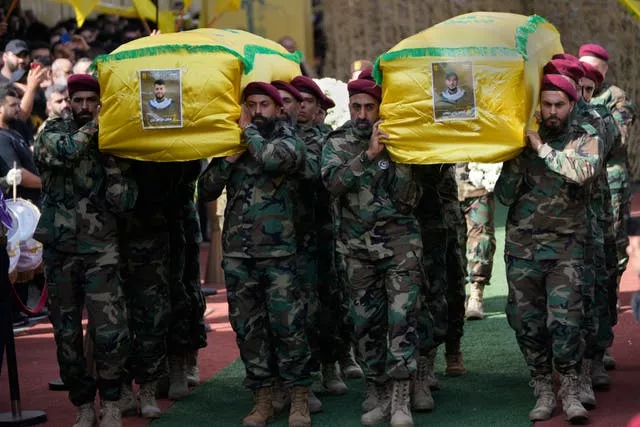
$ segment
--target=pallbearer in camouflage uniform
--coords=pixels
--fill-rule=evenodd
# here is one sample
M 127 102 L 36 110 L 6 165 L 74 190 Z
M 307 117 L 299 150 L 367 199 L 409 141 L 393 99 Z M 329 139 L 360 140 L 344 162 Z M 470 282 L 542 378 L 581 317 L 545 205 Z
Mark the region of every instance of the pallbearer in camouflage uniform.
M 189 365 L 192 375 L 197 367 L 195 363 L 199 349 L 206 346 L 206 337 L 203 320 L 205 304 L 200 286 L 199 263 L 199 244 L 202 238 L 200 233 L 199 222 L 194 200 L 195 192 L 195 184 L 201 169 L 201 162 L 197 160 L 187 162 L 175 163 L 175 185 L 171 199 L 172 203 L 168 206 L 170 226 L 170 276 L 169 281 L 170 303 L 169 329 L 167 339 L 167 345 L 169 368 L 169 380 L 168 397 L 173 400 L 178 400 L 187 395 L 189 382 L 187 369 Z
M 447 330 L 445 344 L 445 353 L 446 363 L 445 376 L 460 376 L 467 373 L 464 367 L 461 349 L 461 339 L 463 335 L 466 295 L 465 290 L 467 261 L 464 252 L 464 243 L 466 236 L 466 227 L 458 197 L 458 191 L 455 176 L 455 169 L 454 165 L 448 165 L 444 171 L 442 178 L 437 187 L 443 205 L 444 221 L 447 232 L 446 258 L 447 284 L 446 294 L 448 315 L 447 320 Z
M 583 309 L 582 290 L 585 285 L 585 242 L 588 236 L 586 205 L 590 197 L 588 185 L 597 175 L 602 166 L 603 145 L 597 131 L 591 126 L 571 126 L 569 120 L 578 97 L 575 83 L 565 76 L 544 75 L 540 98 L 542 123 L 539 134 L 532 131 L 527 132 L 528 147 L 516 158 L 505 163 L 494 192 L 502 203 L 509 207 L 505 249 L 509 290 L 506 312 L 509 323 L 516 333 L 516 338 L 529 368 L 537 402 L 528 417 L 533 421 L 550 418 L 556 405 L 551 374 L 554 366 L 560 377 L 561 387 L 559 393 L 565 415 L 570 422 L 584 422 L 588 420 L 587 412 L 578 399 L 579 387 L 578 377 L 584 346 L 580 328 L 582 323 Z
M 263 426 L 273 415 L 272 399 L 274 383 L 280 378 L 291 391 L 290 426 L 301 427 L 311 425 L 308 404 L 308 393 L 311 378 L 308 372 L 309 349 L 305 333 L 306 316 L 303 296 L 306 291 L 296 277 L 297 272 L 294 215 L 296 188 L 293 178 L 300 173 L 304 165 L 304 146 L 295 129 L 289 122 L 279 119 L 283 103 L 277 88 L 267 83 L 254 82 L 247 86 L 243 94 L 245 102 L 240 119 L 246 150 L 241 153 L 224 158 L 214 159 L 199 180 L 200 196 L 206 201 L 217 200 L 226 184 L 227 200 L 223 238 L 223 266 L 229 306 L 229 316 L 246 370 L 245 384 L 254 392 L 255 406 L 243 422 L 243 426 Z
M 618 287 L 622 274 L 626 268 L 628 257 L 626 253 L 626 249 L 628 242 L 626 224 L 629 216 L 630 202 L 631 195 L 627 144 L 629 140 L 631 128 L 637 115 L 637 107 L 622 89 L 608 82 L 604 82 L 596 87 L 590 103 L 594 105 L 602 105 L 607 107 L 612 113 L 621 134 L 621 145 L 614 148 L 607 161 L 606 165 L 609 185 L 611 193 L 611 200 L 618 264 L 616 285 L 608 289 L 609 309 L 613 326 L 617 323 Z M 579 50 L 580 61 L 588 63 L 595 67 L 602 75 L 607 76 L 609 55 L 606 49 L 596 44 L 585 44 Z M 614 369 L 615 361 L 607 352 L 604 361 L 608 369 Z
M 356 356 L 364 369 L 367 383 L 367 396 L 363 404 L 362 425 L 374 425 L 387 421 L 390 416 L 392 426 L 413 426 L 410 406 L 410 382 L 416 371 L 415 353 L 417 342 L 416 330 L 418 301 L 422 279 L 420 272 L 422 249 L 419 224 L 413 213 L 420 197 L 420 188 L 414 178 L 412 166 L 398 164 L 391 160 L 384 144 L 388 136 L 378 128 L 381 89 L 372 79 L 360 78 L 349 83 L 351 120 L 328 136 L 322 155 L 322 177 L 325 185 L 332 195 L 338 198 L 338 207 L 336 244 L 351 300 L 351 315 L 354 325 L 354 338 L 357 348 Z
M 484 318 L 483 294 L 485 286 L 490 284 L 493 265 L 493 259 L 496 247 L 494 218 L 495 204 L 493 192 L 488 190 L 481 185 L 475 185 L 470 178 L 469 163 L 459 163 L 456 167 L 456 178 L 458 186 L 458 197 L 462 206 L 466 222 L 466 249 L 467 269 L 470 293 L 466 309 L 466 319 L 471 320 L 479 320 Z
M 50 315 L 56 340 L 58 361 L 62 380 L 70 389 L 69 398 L 79 411 L 75 427 L 94 427 L 97 423 L 94 405 L 96 387 L 102 401 L 102 426 L 122 426 L 120 410 L 117 404 L 130 342 L 125 299 L 121 285 L 118 261 L 119 257 L 116 217 L 118 213 L 131 208 L 135 201 L 136 186 L 124 177 L 122 168 L 126 164 L 99 152 L 97 116 L 100 90 L 96 78 L 84 75 L 74 75 L 69 78 L 68 85 L 72 112 L 64 109 L 59 117 L 49 119 L 35 144 L 35 158 L 41 172 L 43 187 L 42 214 L 35 237 L 44 244 L 44 260 L 48 282 Z M 82 312 L 85 305 L 89 316 L 88 332 L 95 345 L 94 352 L 97 374 L 95 379 L 89 375 L 83 353 Z

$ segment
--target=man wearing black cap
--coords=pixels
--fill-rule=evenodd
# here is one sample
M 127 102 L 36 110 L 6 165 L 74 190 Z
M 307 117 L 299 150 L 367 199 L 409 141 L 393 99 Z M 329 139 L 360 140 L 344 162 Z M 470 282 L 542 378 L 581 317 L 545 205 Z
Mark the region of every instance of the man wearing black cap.
M 243 422 L 243 426 L 264 426 L 274 413 L 272 402 L 274 384 L 280 379 L 291 391 L 291 405 L 289 425 L 293 427 L 310 427 L 308 396 L 311 377 L 307 371 L 309 352 L 305 331 L 306 319 L 302 285 L 296 279 L 296 230 L 294 223 L 295 178 L 303 170 L 304 146 L 296 131 L 288 121 L 281 119 L 282 99 L 277 89 L 269 83 L 256 82 L 248 84 L 243 93 L 244 104 L 239 122 L 247 148 L 243 151 L 227 157 L 214 159 L 198 181 L 200 196 L 206 201 L 217 200 L 226 185 L 227 197 L 223 235 L 223 264 L 229 309 L 229 315 L 246 371 L 245 385 L 254 392 L 255 406 Z
M 4 65 L 0 71 L 0 85 L 8 84 L 11 80 L 14 72 L 20 69 L 26 70 L 30 62 L 30 51 L 26 41 L 15 39 L 8 42 L 3 53 L 3 61 Z
M 69 79 L 68 86 L 71 99 L 71 111 L 62 112 L 61 116 L 48 121 L 35 143 L 35 157 L 43 177 L 43 192 L 42 215 L 34 237 L 45 245 L 43 255 L 48 284 L 50 317 L 54 330 L 58 360 L 62 381 L 70 388 L 69 397 L 78 410 L 75 427 L 93 427 L 98 423 L 94 406 L 96 390 L 100 393 L 102 404 L 101 427 L 121 427 L 122 421 L 118 403 L 130 341 L 126 305 L 120 279 L 118 236 L 116 222 L 117 214 L 131 208 L 134 204 L 137 190 L 134 183 L 124 179 L 120 163 L 110 156 L 100 153 L 97 140 L 98 135 L 97 116 L 100 90 L 97 80 L 90 76 L 80 75 Z M 82 331 L 82 312 L 85 305 L 89 315 L 88 333 L 95 344 L 96 379 L 89 374 L 83 354 Z

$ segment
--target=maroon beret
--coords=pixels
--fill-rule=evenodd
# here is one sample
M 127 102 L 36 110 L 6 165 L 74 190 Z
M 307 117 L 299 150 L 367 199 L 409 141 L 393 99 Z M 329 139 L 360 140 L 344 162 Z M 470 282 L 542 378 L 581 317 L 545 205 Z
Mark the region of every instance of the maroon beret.
M 320 100 L 320 105 L 323 110 L 327 111 L 327 110 L 332 108 L 335 107 L 335 103 L 332 99 L 325 95 L 324 94 L 323 99 Z
M 571 54 L 567 53 L 560 53 L 558 54 L 554 54 L 551 59 L 553 60 L 562 59 L 567 60 L 578 61 L 579 59 L 575 56 Z
M 277 81 L 272 81 L 271 84 L 279 90 L 285 91 L 290 93 L 297 101 L 301 102 L 303 99 L 301 93 L 292 85 L 291 84 L 281 80 L 275 80 Z
M 584 72 L 581 64 L 577 61 L 566 59 L 555 59 L 548 62 L 543 68 L 543 74 L 547 75 L 554 74 L 558 74 L 563 75 L 569 77 L 577 83 L 579 83 L 580 78 L 584 77 Z
M 248 96 L 253 95 L 263 95 L 268 96 L 273 99 L 276 104 L 282 107 L 283 105 L 283 101 L 277 88 L 269 83 L 261 82 L 250 82 L 245 88 L 243 92 L 243 100 L 245 100 Z
M 548 74 L 543 76 L 542 83 L 541 91 L 561 91 L 567 94 L 567 95 L 571 100 L 576 101 L 578 100 L 578 94 L 576 89 L 563 75 L 553 74 Z
M 97 93 L 99 96 L 100 92 L 100 88 L 98 80 L 92 76 L 87 74 L 74 74 L 69 76 L 67 80 L 67 85 L 70 98 L 75 93 L 81 91 L 89 91 Z
M 291 85 L 292 85 L 300 92 L 304 92 L 312 95 L 318 99 L 318 101 L 322 101 L 325 97 L 324 93 L 318 85 L 311 78 L 304 76 L 297 76 L 291 81 Z
M 581 46 L 579 50 L 579 57 L 588 56 L 592 56 L 600 59 L 605 61 L 609 61 L 609 54 L 605 48 L 597 44 L 586 44 Z
M 349 82 L 347 86 L 350 97 L 357 94 L 362 93 L 368 94 L 380 102 L 381 102 L 382 98 L 382 89 L 377 84 L 373 78 L 372 73 L 372 68 L 367 68 L 360 72 L 357 79 Z
M 598 85 L 599 85 L 604 81 L 604 77 L 600 71 L 595 67 L 589 63 L 585 62 L 580 62 L 581 65 L 584 71 L 584 77 L 589 79 L 593 81 Z

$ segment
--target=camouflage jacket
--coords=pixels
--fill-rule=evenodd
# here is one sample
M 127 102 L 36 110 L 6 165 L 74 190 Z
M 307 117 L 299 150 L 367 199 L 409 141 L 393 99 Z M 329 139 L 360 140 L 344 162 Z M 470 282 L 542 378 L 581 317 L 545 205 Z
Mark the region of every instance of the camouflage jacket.
M 606 82 L 598 91 L 591 100 L 591 104 L 596 105 L 604 105 L 611 111 L 620 131 L 621 137 L 621 142 L 620 146 L 614 148 L 607 163 L 607 167 L 616 169 L 623 168 L 627 169 L 627 144 L 629 137 L 631 127 L 637 115 L 637 108 L 624 91 L 616 86 Z
M 329 134 L 322 155 L 321 170 L 323 182 L 330 193 L 337 198 L 336 227 L 336 240 L 338 253 L 361 259 L 383 259 L 393 256 L 396 251 L 408 251 L 422 247 L 419 224 L 414 214 L 414 210 L 420 198 L 421 190 L 410 165 L 397 164 L 391 160 L 386 150 L 370 161 L 365 152 L 369 145 L 369 140 L 355 136 L 351 121 L 343 126 Z
M 582 125 L 570 126 L 567 132 L 554 137 L 546 136 L 542 128 L 541 135 L 544 143 L 538 154 L 527 148 L 516 158 L 505 163 L 495 188 L 495 193 L 500 202 L 509 207 L 506 230 L 505 254 L 518 258 L 538 260 L 584 258 L 584 247 L 590 227 L 587 223 L 587 205 L 589 201 L 589 182 L 596 178 L 602 167 L 603 142 L 594 127 Z
M 457 183 L 458 193 L 457 198 L 462 201 L 468 198 L 480 197 L 490 193 L 483 187 L 477 187 L 470 182 L 469 175 L 470 171 L 468 163 L 457 163 L 455 170 L 455 176 Z
M 235 163 L 231 163 L 222 158 L 213 159 L 207 169 L 201 176 L 198 182 L 199 195 L 205 201 L 211 201 L 219 198 L 226 184 L 227 198 L 223 236 L 223 251 L 225 256 L 240 258 L 264 258 L 289 256 L 296 253 L 296 241 L 294 223 L 296 188 L 294 179 L 302 171 L 304 164 L 304 144 L 293 127 L 283 121 L 278 121 L 272 134 L 267 137 L 262 136 L 254 126 L 248 126 L 243 133 L 247 149 Z
M 296 236 L 298 245 L 307 248 L 315 248 L 317 236 L 316 209 L 319 193 L 322 186 L 320 176 L 320 159 L 324 137 L 319 128 L 315 126 L 308 126 L 298 128 L 298 134 L 304 144 L 304 166 L 300 172 L 296 181 L 297 189 L 297 199 L 295 218 Z
M 36 232 L 35 238 L 47 246 L 63 252 L 76 253 L 96 253 L 115 249 L 118 236 L 116 222 L 117 215 L 134 207 L 137 194 L 137 185 L 127 177 L 128 162 L 99 152 L 98 145 L 98 127 L 96 122 L 92 121 L 78 129 L 74 120 L 58 119 L 49 120 L 34 144 L 34 156 L 41 173 L 43 188 L 42 213 Z
M 580 99 L 575 105 L 574 111 L 572 117 L 572 126 L 578 126 L 582 123 L 591 126 L 597 131 L 601 138 L 603 145 L 603 150 L 602 157 L 605 163 L 615 148 L 620 146 L 620 133 L 611 113 L 608 108 L 602 105 L 591 105 Z M 609 223 L 613 220 L 611 209 L 611 196 L 608 182 L 606 169 L 603 168 L 591 184 L 591 198 L 588 208 L 588 214 L 596 223 L 592 224 L 594 236 L 598 242 L 602 242 L 602 231 L 603 224 Z

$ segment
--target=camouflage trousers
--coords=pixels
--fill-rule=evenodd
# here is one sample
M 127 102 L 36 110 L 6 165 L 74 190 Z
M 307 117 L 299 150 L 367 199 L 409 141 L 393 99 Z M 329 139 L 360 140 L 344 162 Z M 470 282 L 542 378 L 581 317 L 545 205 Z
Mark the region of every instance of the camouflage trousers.
M 485 285 L 489 284 L 491 277 L 493 265 L 493 259 L 496 248 L 494 216 L 495 208 L 495 202 L 493 193 L 489 193 L 479 197 L 468 198 L 460 203 L 465 215 L 467 232 L 466 239 L 466 252 L 468 276 L 468 281 Z
M 199 261 L 200 251 L 199 246 L 194 237 L 195 229 L 199 235 L 199 223 L 188 223 L 188 218 L 177 218 L 171 222 L 170 241 L 170 280 L 169 284 L 170 306 L 170 319 L 167 340 L 169 355 L 182 355 L 206 346 L 206 335 L 203 318 L 206 305 L 201 289 Z
M 580 332 L 583 321 L 583 307 L 582 294 L 584 290 L 585 274 L 584 260 L 549 260 L 535 261 L 506 256 L 506 272 L 509 289 L 506 313 L 509 324 L 515 332 L 516 338 L 532 376 L 552 373 L 552 359 L 556 370 L 563 374 L 578 372 L 584 350 L 584 342 Z
M 307 331 L 312 351 L 312 357 L 320 363 L 330 363 L 335 362 L 348 353 L 350 349 L 352 327 L 349 316 L 349 300 L 346 294 L 345 284 L 336 270 L 334 243 L 330 237 L 321 235 L 318 242 L 318 250 L 316 255 L 317 265 L 317 281 L 316 288 L 317 300 L 316 311 Z
M 466 235 L 464 228 L 464 223 L 461 219 L 457 227 L 448 229 L 447 234 L 446 265 L 446 273 L 447 286 L 446 295 L 448 316 L 447 317 L 447 325 L 446 342 L 453 342 L 458 341 L 462 338 L 464 330 L 465 306 L 466 294 L 465 290 L 466 278 L 466 259 L 464 251 L 464 242 Z
M 626 250 L 628 244 L 627 225 L 630 214 L 631 191 L 629 181 L 629 174 L 625 167 L 615 166 L 612 168 L 608 168 L 608 179 L 611 195 L 611 205 L 613 213 L 614 229 L 618 261 L 618 282 L 626 268 L 628 257 Z
M 288 387 L 299 385 L 310 385 L 312 381 L 308 371 L 310 352 L 305 331 L 306 321 L 304 291 L 301 284 L 296 280 L 297 264 L 295 256 L 274 258 L 256 258 L 252 259 L 224 257 L 222 264 L 225 276 L 230 323 L 236 335 L 236 340 L 246 371 L 245 385 L 250 389 L 272 386 L 279 376 Z
M 420 284 L 421 290 L 419 299 L 420 303 L 417 328 L 419 340 L 419 349 L 421 354 L 425 355 L 432 349 L 436 348 L 446 340 L 448 332 L 448 320 L 449 312 L 447 296 L 448 290 L 448 272 L 447 229 L 422 229 L 423 255 L 423 267 L 421 271 L 424 276 Z
M 608 289 L 610 285 L 610 280 L 615 280 L 615 276 L 611 276 L 607 270 L 605 248 L 601 238 L 587 246 L 587 256 L 585 268 L 585 280 L 582 294 L 583 298 L 583 337 L 586 344 L 585 357 L 601 359 L 606 349 L 613 342 L 613 333 L 609 310 Z
M 389 258 L 378 260 L 362 260 L 340 255 L 340 269 L 345 272 L 350 296 L 350 314 L 353 325 L 357 362 L 362 366 L 367 380 L 382 384 L 390 378 L 397 380 L 407 379 L 413 376 L 416 370 L 416 361 L 415 357 L 418 341 L 416 328 L 420 289 L 422 282 L 420 271 L 421 251 L 417 250 L 407 253 L 399 253 Z
M 142 384 L 160 379 L 168 373 L 167 356 L 167 337 L 169 326 L 170 305 L 169 300 L 169 259 L 170 239 L 166 211 L 149 205 L 148 209 L 139 208 L 125 216 L 121 229 L 121 250 L 123 265 L 124 289 L 126 297 L 129 316 L 129 325 L 132 336 L 132 345 L 127 364 L 128 375 L 127 382 L 135 379 L 138 384 Z
M 69 254 L 46 248 L 43 255 L 47 279 L 50 319 L 53 326 L 57 350 L 57 357 L 62 380 L 69 388 L 69 398 L 76 407 L 94 401 L 97 387 L 103 400 L 113 401 L 118 400 L 130 343 L 130 337 L 127 325 L 127 311 L 118 268 L 118 253 L 115 243 L 102 253 L 88 254 Z M 83 350 L 82 307 L 86 307 L 88 315 L 88 334 L 94 343 L 94 357 L 97 374 L 96 380 L 89 374 Z

